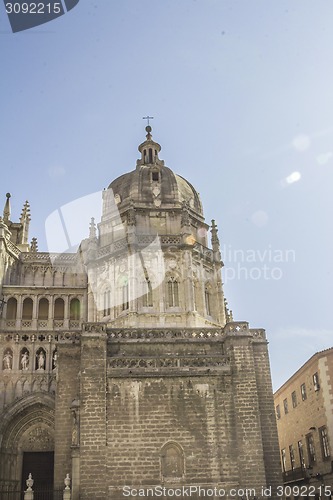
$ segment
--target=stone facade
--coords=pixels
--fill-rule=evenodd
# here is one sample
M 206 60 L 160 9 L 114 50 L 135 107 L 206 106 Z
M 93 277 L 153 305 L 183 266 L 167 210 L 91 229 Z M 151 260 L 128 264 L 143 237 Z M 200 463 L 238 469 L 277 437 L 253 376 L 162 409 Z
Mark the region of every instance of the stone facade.
M 92 219 L 88 238 L 82 241 L 76 253 L 53 254 L 38 252 L 36 239 L 28 245 L 29 207 L 26 202 L 19 224 L 10 220 L 9 194 L 0 224 L 0 285 L 4 303 L 1 320 L 0 413 L 1 481 L 7 485 L 20 484 L 25 452 L 54 452 L 54 485 L 60 488 L 67 473 L 71 474 L 73 499 L 99 500 L 124 498 L 123 488 L 183 487 L 222 488 L 228 493 L 232 488 L 253 489 L 247 496 L 261 496 L 261 487 L 273 486 L 273 493 L 281 482 L 278 444 L 265 330 L 249 328 L 248 322 L 235 322 L 224 300 L 221 272 L 222 264 L 217 227 L 213 220 L 211 227 L 206 224 L 199 195 L 190 183 L 170 170 L 159 157 L 160 146 L 153 140 L 148 126 L 146 140 L 138 147 L 141 154 L 135 170 L 116 179 L 103 194 L 103 214 L 98 226 Z M 192 499 L 201 496 L 192 490 Z M 211 230 L 211 248 L 207 242 Z
M 297 497 L 297 487 L 310 488 L 312 493 L 311 497 L 331 496 L 325 493 L 325 487 L 333 493 L 333 463 L 332 459 L 333 433 L 333 401 L 332 394 L 333 372 L 333 348 L 316 353 L 274 394 L 275 407 L 278 429 L 281 462 L 284 484 L 291 487 L 291 491 L 287 489 L 288 496 Z

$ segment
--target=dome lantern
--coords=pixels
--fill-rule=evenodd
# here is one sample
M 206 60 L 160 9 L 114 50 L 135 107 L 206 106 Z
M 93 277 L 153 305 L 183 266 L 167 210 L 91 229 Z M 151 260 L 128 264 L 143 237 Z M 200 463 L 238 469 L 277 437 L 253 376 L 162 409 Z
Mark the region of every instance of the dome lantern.
M 161 145 L 152 140 L 152 127 L 148 124 L 145 129 L 147 133 L 146 136 L 146 141 L 145 141 L 139 145 L 138 149 L 141 154 L 141 159 L 137 161 L 138 166 L 145 165 L 158 165 L 162 166 L 164 162 L 159 159 L 158 154 L 161 150 Z

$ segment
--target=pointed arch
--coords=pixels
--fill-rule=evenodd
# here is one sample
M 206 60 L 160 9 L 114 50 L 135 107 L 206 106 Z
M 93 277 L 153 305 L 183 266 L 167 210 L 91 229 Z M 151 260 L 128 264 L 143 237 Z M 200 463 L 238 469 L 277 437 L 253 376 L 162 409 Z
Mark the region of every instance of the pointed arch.
M 179 281 L 174 277 L 172 276 L 168 278 L 167 283 L 167 296 L 168 306 L 171 307 L 179 307 Z

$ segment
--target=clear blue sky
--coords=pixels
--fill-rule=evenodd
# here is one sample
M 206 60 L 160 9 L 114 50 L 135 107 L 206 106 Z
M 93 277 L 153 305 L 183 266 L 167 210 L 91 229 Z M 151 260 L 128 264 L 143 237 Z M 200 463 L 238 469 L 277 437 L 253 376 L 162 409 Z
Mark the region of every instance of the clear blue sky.
M 2 2 L 0 6 L 1 80 L 1 196 L 4 204 L 6 191 L 12 192 L 12 218 L 16 220 L 26 199 L 30 200 L 32 216 L 30 236 L 38 236 L 40 250 L 46 250 L 44 223 L 47 216 L 61 205 L 104 188 L 117 176 L 135 167 L 138 145 L 144 138 L 143 115 L 153 115 L 153 136 L 162 146 L 161 156 L 169 167 L 189 180 L 201 194 L 207 220 L 215 218 L 218 224 L 226 269 L 234 269 L 235 275 L 225 280 L 225 292 L 236 320 L 248 320 L 252 327 L 265 327 L 268 334 L 274 387 L 279 387 L 313 352 L 333 345 L 331 314 L 333 237 L 331 224 L 333 173 L 333 2 L 326 0 L 280 0 L 274 3 L 263 0 L 120 0 L 82 0 L 72 11 L 52 22 L 24 32 L 12 35 Z M 285 262 L 272 262 L 269 251 L 276 256 L 278 251 Z M 251 254 L 255 253 L 255 262 L 241 262 Z M 264 277 L 263 265 L 269 268 Z

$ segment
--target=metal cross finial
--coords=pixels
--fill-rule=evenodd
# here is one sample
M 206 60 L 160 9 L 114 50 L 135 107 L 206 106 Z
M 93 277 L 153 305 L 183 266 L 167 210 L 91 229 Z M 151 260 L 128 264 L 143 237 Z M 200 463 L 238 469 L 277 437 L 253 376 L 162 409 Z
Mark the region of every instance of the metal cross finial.
M 142 118 L 147 120 L 147 124 L 149 127 L 149 120 L 155 118 L 153 117 L 147 116 Z

